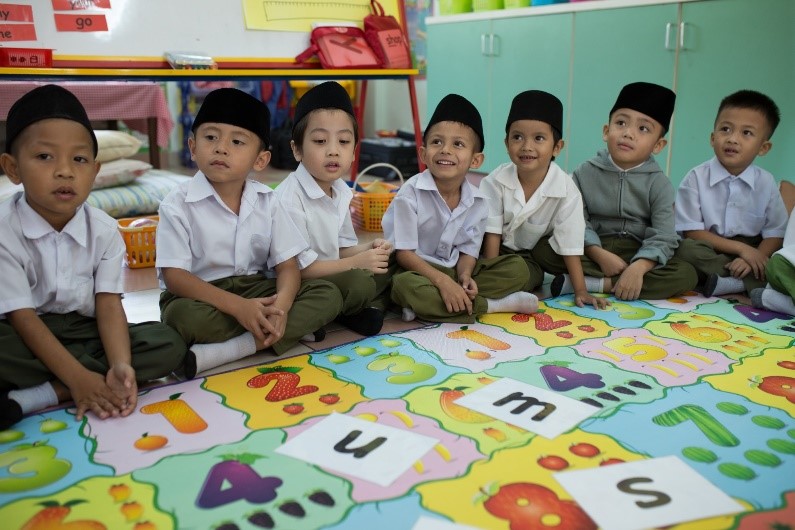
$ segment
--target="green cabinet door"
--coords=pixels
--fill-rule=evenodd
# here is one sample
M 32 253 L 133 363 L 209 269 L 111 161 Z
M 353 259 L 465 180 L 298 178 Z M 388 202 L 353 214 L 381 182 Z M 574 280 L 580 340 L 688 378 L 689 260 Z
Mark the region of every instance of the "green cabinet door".
M 490 97 L 491 57 L 487 55 L 491 22 L 487 20 L 465 22 L 432 24 L 427 25 L 427 55 L 428 59 L 427 76 L 427 109 L 426 124 L 443 97 L 451 93 L 456 93 L 466 98 L 474 104 L 484 118 L 484 137 L 485 135 L 485 115 L 488 108 Z
M 565 14 L 496 19 L 492 23 L 492 32 L 495 36 L 493 61 L 491 73 L 491 93 L 488 124 L 486 131 L 486 159 L 480 171 L 489 172 L 500 164 L 509 161 L 504 142 L 506 121 L 513 97 L 522 91 L 534 89 L 547 91 L 560 99 L 564 107 L 564 121 L 568 98 L 571 49 L 571 33 L 573 16 L 570 12 Z
M 781 110 L 782 121 L 771 140 L 775 146 L 766 156 L 757 158 L 756 162 L 780 180 L 795 181 L 795 98 L 792 91 L 795 86 L 795 3 L 791 0 L 715 0 L 682 4 L 683 33 L 679 55 L 677 100 L 671 150 L 670 177 L 676 187 L 690 169 L 713 156 L 709 140 L 720 101 L 724 97 L 738 90 L 751 89 L 763 92 L 774 100 Z
M 674 87 L 676 34 L 679 4 L 664 4 L 637 7 L 576 12 L 574 16 L 574 48 L 572 68 L 572 99 L 568 131 L 563 133 L 567 141 L 565 167 L 570 172 L 583 162 L 591 158 L 605 145 L 602 139 L 602 128 L 608 121 L 608 114 L 622 86 L 635 81 L 653 82 L 667 87 Z M 656 157 L 662 168 L 666 168 L 667 147 Z

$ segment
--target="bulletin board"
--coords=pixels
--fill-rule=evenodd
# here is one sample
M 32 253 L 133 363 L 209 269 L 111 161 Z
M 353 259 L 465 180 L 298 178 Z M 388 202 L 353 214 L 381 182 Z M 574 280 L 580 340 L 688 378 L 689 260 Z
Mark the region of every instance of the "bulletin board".
M 361 24 L 364 17 L 371 12 L 369 0 L 212 0 L 20 0 L 15 3 L 0 3 L 0 13 L 7 9 L 27 11 L 21 18 L 0 18 L 0 46 L 53 49 L 54 60 L 87 60 L 101 62 L 161 60 L 165 52 L 195 52 L 211 56 L 223 67 L 223 61 L 253 60 L 289 63 L 309 45 L 309 32 L 313 24 Z M 387 14 L 391 14 L 403 23 L 402 0 L 379 0 Z M 31 40 L 30 27 L 35 28 L 35 38 Z

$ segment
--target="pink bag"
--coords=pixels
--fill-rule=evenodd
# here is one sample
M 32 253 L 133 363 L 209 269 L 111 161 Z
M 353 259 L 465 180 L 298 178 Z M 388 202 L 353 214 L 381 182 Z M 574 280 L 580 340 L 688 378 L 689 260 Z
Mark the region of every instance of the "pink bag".
M 384 9 L 377 0 L 370 0 L 373 13 L 364 17 L 364 33 L 367 41 L 378 57 L 383 67 L 390 69 L 406 69 L 412 66 L 410 53 L 405 35 L 399 23 L 393 16 L 384 14 Z
M 339 26 L 322 26 L 313 29 L 310 35 L 310 47 L 295 58 L 298 63 L 304 62 L 313 56 L 317 55 L 323 68 L 380 68 L 381 64 L 378 58 L 368 44 L 363 31 L 357 27 Z

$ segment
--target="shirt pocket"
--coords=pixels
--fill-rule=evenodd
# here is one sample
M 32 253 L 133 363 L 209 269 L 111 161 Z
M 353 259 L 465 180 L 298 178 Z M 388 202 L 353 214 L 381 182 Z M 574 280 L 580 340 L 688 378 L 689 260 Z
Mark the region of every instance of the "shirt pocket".
M 738 223 L 741 229 L 748 231 L 748 235 L 753 236 L 761 234 L 766 222 L 766 216 L 762 215 L 758 215 L 748 212 L 745 215 L 742 223 Z
M 523 222 L 515 232 L 514 241 L 517 248 L 526 249 L 532 249 L 538 242 L 540 238 L 544 236 L 547 229 L 547 224 L 535 224 L 528 222 Z
M 261 234 L 253 234 L 250 240 L 251 263 L 256 265 L 256 268 L 260 268 L 264 270 L 268 268 L 267 261 L 270 256 L 271 242 L 271 238 L 270 234 L 265 235 Z

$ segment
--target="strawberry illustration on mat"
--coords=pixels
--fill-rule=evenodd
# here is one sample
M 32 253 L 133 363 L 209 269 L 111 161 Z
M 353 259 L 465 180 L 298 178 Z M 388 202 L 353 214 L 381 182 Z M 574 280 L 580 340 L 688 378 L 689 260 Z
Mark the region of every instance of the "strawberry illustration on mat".
M 298 386 L 301 378 L 298 373 L 301 369 L 297 367 L 293 367 L 276 366 L 274 367 L 262 367 L 258 368 L 260 374 L 250 379 L 247 383 L 248 388 L 262 388 L 268 385 L 271 381 L 275 381 L 275 384 L 265 397 L 265 400 L 271 402 L 277 402 L 291 399 L 318 391 L 319 387 L 311 385 Z

